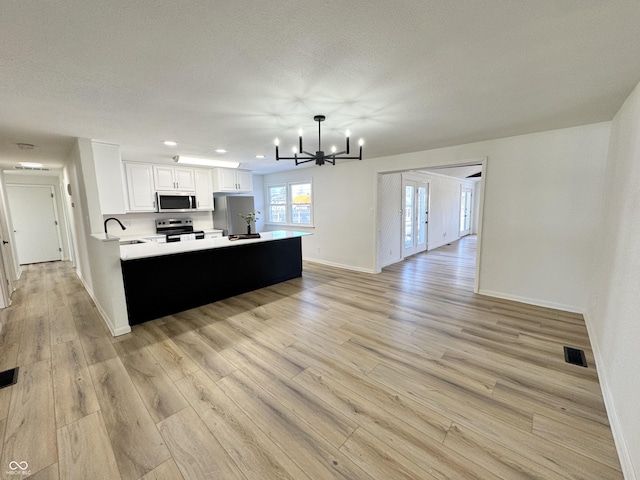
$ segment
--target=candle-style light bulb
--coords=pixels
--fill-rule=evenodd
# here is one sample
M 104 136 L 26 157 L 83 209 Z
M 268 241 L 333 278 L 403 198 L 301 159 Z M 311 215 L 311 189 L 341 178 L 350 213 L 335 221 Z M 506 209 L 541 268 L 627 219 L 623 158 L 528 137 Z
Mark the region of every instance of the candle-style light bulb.
M 347 138 L 350 137 L 351 132 L 349 131 L 351 130 L 346 130 L 346 136 Z
M 299 138 L 300 137 L 304 136 L 303 135 L 303 131 L 301 127 L 298 131 Z
M 293 146 L 295 147 L 292 147 L 292 151 L 295 155 L 296 154 L 298 150 L 297 147 Z
M 359 146 L 363 146 L 364 144 L 364 140 L 361 138 L 359 141 Z
M 334 153 L 337 151 L 337 148 L 334 146 L 331 147 L 331 152 Z
M 279 142 L 280 143 L 278 138 L 275 138 L 274 142 L 275 146 L 279 146 Z

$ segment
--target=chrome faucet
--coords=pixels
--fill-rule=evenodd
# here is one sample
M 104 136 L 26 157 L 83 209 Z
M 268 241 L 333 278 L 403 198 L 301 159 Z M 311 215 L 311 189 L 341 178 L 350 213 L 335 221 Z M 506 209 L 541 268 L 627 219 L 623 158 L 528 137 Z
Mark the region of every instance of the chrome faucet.
M 107 232 L 107 222 L 111 220 L 115 220 L 120 226 L 123 229 L 121 230 L 126 230 L 126 227 L 122 224 L 120 220 L 114 217 L 108 217 L 104 222 L 104 227 L 105 235 Z

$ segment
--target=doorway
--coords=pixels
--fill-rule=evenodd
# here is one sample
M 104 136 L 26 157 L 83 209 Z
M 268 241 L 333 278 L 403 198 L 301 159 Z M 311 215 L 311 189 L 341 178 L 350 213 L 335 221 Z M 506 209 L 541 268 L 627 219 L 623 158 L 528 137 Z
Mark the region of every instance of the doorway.
M 62 259 L 62 245 L 59 218 L 56 205 L 54 188 L 49 185 L 6 185 L 9 206 L 12 216 L 16 251 L 19 265 L 60 260 Z
M 403 258 L 427 250 L 428 226 L 428 214 L 429 184 L 426 182 L 410 180 L 403 178 L 402 184 L 403 200 L 403 218 L 402 227 L 403 249 Z

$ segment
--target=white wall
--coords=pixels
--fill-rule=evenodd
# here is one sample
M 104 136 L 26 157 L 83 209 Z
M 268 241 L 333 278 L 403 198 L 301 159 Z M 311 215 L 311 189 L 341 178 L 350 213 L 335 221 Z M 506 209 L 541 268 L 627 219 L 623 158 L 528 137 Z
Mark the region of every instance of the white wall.
M 94 234 L 88 237 L 87 246 L 92 263 L 92 288 L 89 292 L 95 303 L 97 308 L 110 331 L 115 336 L 125 334 L 132 330 L 129 324 L 120 257 L 120 245 L 117 240 L 103 241 L 99 238 L 103 236 Z
M 479 232 L 480 200 L 482 193 L 482 181 L 475 181 L 473 187 L 473 196 L 472 221 L 471 234 L 478 234 Z
M 489 158 L 485 181 L 480 284 L 481 293 L 572 311 L 583 312 L 585 307 L 589 267 L 594 252 L 594 239 L 598 233 L 599 192 L 602 188 L 602 175 L 608 146 L 609 122 L 510 138 L 489 142 L 487 153 Z
M 373 272 L 375 260 L 375 213 L 376 199 L 374 193 L 374 183 L 378 181 L 367 162 L 352 161 L 334 166 L 328 164 L 322 167 L 302 167 L 284 172 L 264 176 L 264 186 L 295 181 L 313 180 L 313 207 L 314 229 L 297 227 L 296 230 L 310 231 L 313 235 L 302 238 L 303 258 L 337 266 L 342 266 L 358 270 Z
M 402 194 L 402 174 L 398 173 L 378 175 L 377 222 L 377 235 L 378 263 L 379 269 L 402 260 L 403 234 L 402 236 L 403 218 L 402 213 L 403 209 Z
M 626 479 L 640 478 L 640 409 L 637 404 L 640 393 L 640 170 L 640 83 L 613 119 L 608 160 L 604 174 L 603 210 L 600 218 L 599 241 L 590 277 L 591 283 L 588 307 L 585 316 L 598 367 L 599 377 Z
M 78 275 L 85 285 L 88 291 L 92 292 L 92 284 L 91 265 L 89 256 L 88 239 L 91 232 L 88 210 L 88 203 L 86 199 L 86 191 L 81 162 L 81 152 L 79 142 L 76 142 L 71 150 L 67 160 L 63 175 L 71 186 L 72 196 L 66 197 L 67 203 L 72 205 L 69 211 L 70 230 L 72 234 L 72 241 L 75 253 L 75 266 Z
M 371 272 L 375 271 L 377 258 L 375 210 L 376 206 L 377 174 L 381 173 L 467 163 L 469 159 L 488 157 L 483 214 L 480 289 L 483 293 L 573 311 L 584 311 L 588 270 L 594 250 L 593 240 L 597 233 L 598 196 L 602 186 L 602 175 L 607 152 L 610 122 L 595 124 L 387 157 L 298 169 L 264 176 L 264 185 L 308 178 L 313 178 L 315 230 L 302 241 L 304 258 Z

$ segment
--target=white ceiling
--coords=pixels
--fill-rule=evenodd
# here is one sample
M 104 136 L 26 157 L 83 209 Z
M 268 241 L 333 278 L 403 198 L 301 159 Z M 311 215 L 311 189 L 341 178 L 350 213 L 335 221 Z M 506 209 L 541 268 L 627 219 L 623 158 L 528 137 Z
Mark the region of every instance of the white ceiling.
M 640 3 L 636 0 L 457 0 L 447 1 L 407 0 L 392 2 L 385 0 L 277 0 L 271 1 L 67 0 L 60 2 L 33 0 L 2 0 L 0 7 L 0 164 L 11 167 L 19 160 L 41 160 L 53 168 L 61 165 L 76 136 L 120 144 L 125 160 L 167 162 L 177 153 L 219 157 L 215 148 L 228 148 L 225 158 L 242 162 L 241 166 L 262 173 L 292 166 L 287 162 L 275 163 L 273 138 L 280 137 L 283 147 L 294 144 L 300 126 L 307 133 L 306 149 L 315 151 L 317 130 L 312 116 L 324 113 L 323 146 L 342 145 L 344 129 L 350 129 L 355 140 L 365 137 L 365 159 L 524 133 L 610 120 L 640 78 Z M 36 144 L 34 151 L 18 150 L 16 141 Z M 177 140 L 179 147 L 165 147 L 162 140 Z

